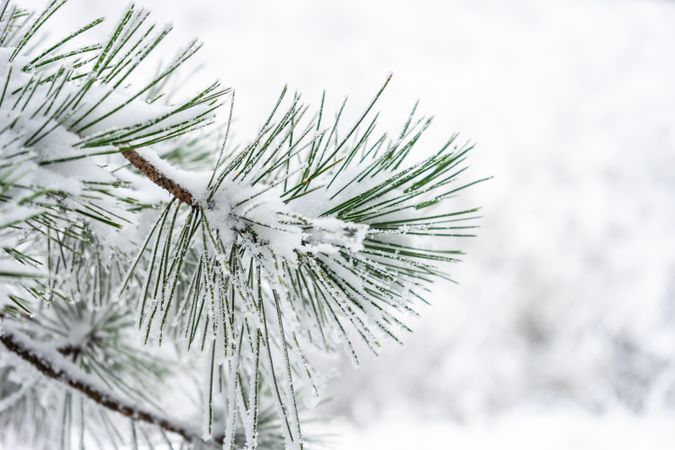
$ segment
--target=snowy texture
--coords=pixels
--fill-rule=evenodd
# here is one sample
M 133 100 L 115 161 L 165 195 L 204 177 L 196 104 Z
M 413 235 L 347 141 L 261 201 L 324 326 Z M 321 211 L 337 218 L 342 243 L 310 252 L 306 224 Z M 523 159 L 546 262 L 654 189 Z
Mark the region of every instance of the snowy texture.
M 632 450 L 636 448 L 646 448 L 658 450 L 668 450 L 675 441 L 675 432 L 672 427 L 673 415 L 666 413 L 650 413 L 641 417 L 619 411 L 601 416 L 582 411 L 550 410 L 515 410 L 505 417 L 477 420 L 466 423 L 434 419 L 413 423 L 407 415 L 382 418 L 364 429 L 347 424 L 336 425 L 342 437 L 333 441 L 334 448 L 353 450 L 369 450 L 373 449 L 404 450 L 415 448 L 478 450 L 574 450 L 578 449 L 599 450 Z

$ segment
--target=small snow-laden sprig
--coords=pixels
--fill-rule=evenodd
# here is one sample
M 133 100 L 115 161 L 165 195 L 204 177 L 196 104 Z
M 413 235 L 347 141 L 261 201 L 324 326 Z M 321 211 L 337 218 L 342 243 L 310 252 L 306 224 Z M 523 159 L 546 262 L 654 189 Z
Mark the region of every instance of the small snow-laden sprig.
M 56 235 L 65 233 L 86 240 L 93 234 L 110 240 L 112 253 L 127 251 L 134 239 L 133 233 L 126 232 L 121 240 L 119 230 L 136 228 L 138 212 L 165 199 L 155 193 L 156 187 L 130 170 L 123 156 L 132 157 L 137 149 L 164 144 L 184 138 L 180 151 L 173 151 L 173 160 L 201 140 L 199 130 L 213 121 L 213 111 L 220 106 L 220 98 L 228 91 L 214 83 L 171 105 L 167 103 L 169 81 L 181 65 L 199 49 L 200 43 L 191 42 L 146 82 L 139 81 L 137 70 L 170 32 L 170 27 L 160 27 L 150 22 L 148 12 L 130 5 L 110 32 L 99 33 L 103 18 L 96 19 L 56 38 L 41 39 L 50 19 L 66 2 L 52 0 L 41 13 L 35 14 L 7 0 L 0 2 L 0 207 L 3 213 L 0 222 L 0 307 L 8 305 L 30 315 L 33 308 L 24 301 L 34 275 L 49 276 L 49 271 L 40 255 Z M 112 250 L 121 244 L 123 249 Z
M 167 336 L 184 340 L 188 349 L 202 350 L 211 368 L 209 380 L 228 379 L 224 401 L 229 419 L 225 421 L 225 448 L 234 441 L 226 434 L 240 423 L 250 438 L 249 448 L 255 447 L 256 391 L 250 386 L 261 384 L 273 392 L 288 448 L 302 448 L 304 441 L 298 411 L 304 405 L 295 394 L 300 387 L 319 397 L 323 381 L 311 364 L 316 353 L 334 350 L 342 341 L 355 364 L 359 362 L 353 339 L 358 336 L 377 354 L 384 340 L 401 341 L 401 334 L 410 331 L 404 318 L 415 313 L 434 279 L 448 279 L 446 264 L 457 262 L 463 253 L 452 245 L 453 239 L 473 236 L 478 209 L 452 210 L 448 199 L 482 180 L 460 183 L 470 146 L 456 146 L 456 135 L 429 157 L 411 165 L 405 160 L 431 122 L 416 118 L 414 109 L 400 134 L 394 139 L 375 134 L 377 114 L 371 112 L 384 87 L 346 135 L 340 135 L 344 103 L 335 120 L 325 126 L 323 104 L 316 116 L 308 117 L 308 109 L 294 96 L 284 110 L 285 90 L 257 137 L 242 149 L 228 152 L 225 141 L 215 171 L 198 178 L 175 169 L 149 152 L 138 153 L 191 192 L 193 203 L 173 201 L 159 215 L 122 287 L 140 286 L 138 325 L 147 340 L 162 342 Z M 214 388 L 211 382 L 203 428 L 206 436 L 215 433 L 213 418 Z
M 80 382 L 87 382 L 111 401 L 121 399 L 129 404 L 161 413 L 158 401 L 161 384 L 167 382 L 175 368 L 168 358 L 150 352 L 140 344 L 128 306 L 115 298 L 116 285 L 121 275 L 118 263 L 102 256 L 97 245 L 66 236 L 60 244 L 73 247 L 77 252 L 60 252 L 56 244 L 50 248 L 49 266 L 61 275 L 36 286 L 35 290 L 48 290 L 57 298 L 36 310 L 28 320 L 13 320 L 3 317 L 0 323 L 0 333 L 4 346 L 9 342 L 28 342 L 40 352 L 41 357 L 63 372 L 62 378 L 71 378 Z M 128 433 L 128 419 L 113 413 L 96 401 L 63 385 L 61 380 L 43 376 L 14 355 L 3 352 L 0 362 L 0 420 L 7 434 L 3 438 L 29 444 L 34 448 L 54 448 L 54 442 L 61 442 L 61 448 L 79 448 L 97 440 L 122 445 L 130 443 L 135 438 Z M 156 426 L 139 423 L 138 428 L 156 443 L 164 439 Z M 49 416 L 60 411 L 62 420 L 50 421 Z M 43 427 L 43 431 L 36 436 L 34 431 Z

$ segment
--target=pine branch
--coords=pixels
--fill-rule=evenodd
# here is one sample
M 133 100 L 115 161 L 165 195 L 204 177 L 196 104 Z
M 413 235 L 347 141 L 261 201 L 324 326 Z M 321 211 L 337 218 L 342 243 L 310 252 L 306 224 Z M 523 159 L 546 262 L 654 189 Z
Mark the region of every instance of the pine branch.
M 185 426 L 167 418 L 132 404 L 101 389 L 86 381 L 84 377 L 77 377 L 65 369 L 72 365 L 66 360 L 57 361 L 55 355 L 46 355 L 37 348 L 8 330 L 4 329 L 0 337 L 0 342 L 11 352 L 30 364 L 45 376 L 64 384 L 77 391 L 107 409 L 118 413 L 137 421 L 144 422 L 155 425 L 166 431 L 178 434 L 188 442 L 201 440 L 196 433 L 192 431 Z
M 302 450 L 307 437 L 301 431 L 302 389 L 310 385 L 318 399 L 323 377 L 305 354 L 308 347 L 336 351 L 343 343 L 354 363 L 359 363 L 353 339 L 357 337 L 376 355 L 387 340 L 402 343 L 401 334 L 412 332 L 405 320 L 425 298 L 434 279 L 450 279 L 445 268 L 463 255 L 445 239 L 472 236 L 477 209 L 452 210 L 448 200 L 477 182 L 459 183 L 471 145 L 456 145 L 454 135 L 443 146 L 414 164 L 407 159 L 431 122 L 412 111 L 401 132 L 392 138 L 376 129 L 378 114 L 373 110 L 389 78 L 356 121 L 344 129 L 344 101 L 333 122 L 327 121 L 323 102 L 315 115 L 285 88 L 257 135 L 246 146 L 227 146 L 233 103 L 221 149 L 213 165 L 213 136 L 193 133 L 213 123 L 227 91 L 217 81 L 178 103 L 168 103 L 167 79 L 200 48 L 194 41 L 146 83 L 127 83 L 136 68 L 170 32 L 147 21 L 148 12 L 129 5 L 109 38 L 78 49 L 62 45 L 101 22 L 97 20 L 41 51 L 36 31 L 66 0 L 55 0 L 36 18 L 14 7 L 5 15 L 8 0 L 0 0 L 0 29 L 13 30 L 9 38 L 0 31 L 0 47 L 12 50 L 10 58 L 0 54 L 0 109 L 8 126 L 0 130 L 0 238 L 5 254 L 0 261 L 0 311 L 37 316 L 22 328 L 0 329 L 0 344 L 45 375 L 104 408 L 132 419 L 132 439 L 137 448 L 135 422 L 151 423 L 194 444 L 207 443 L 230 449 L 245 441 L 247 448 L 262 448 L 261 436 L 268 439 L 265 448 Z M 168 366 L 134 344 L 142 334 L 146 342 L 170 340 L 200 354 L 205 368 L 201 431 L 154 413 L 152 387 L 167 382 Z M 60 438 L 68 445 L 74 417 L 81 416 L 81 435 L 85 435 L 84 411 L 72 413 L 71 392 L 67 392 Z M 130 231 L 142 241 L 132 262 L 129 244 L 99 228 L 99 223 Z M 129 166 L 174 197 L 161 211 L 145 211 L 163 202 Z M 55 401 L 44 407 L 48 414 L 28 418 L 39 428 L 51 416 Z M 129 162 L 121 167 L 109 155 L 119 153 Z M 31 300 L 52 306 L 31 312 Z M 10 410 L 17 431 L 26 425 Z M 1 393 L 17 391 L 13 382 Z M 93 422 L 108 427 L 107 417 Z M 156 218 L 150 229 L 146 218 Z

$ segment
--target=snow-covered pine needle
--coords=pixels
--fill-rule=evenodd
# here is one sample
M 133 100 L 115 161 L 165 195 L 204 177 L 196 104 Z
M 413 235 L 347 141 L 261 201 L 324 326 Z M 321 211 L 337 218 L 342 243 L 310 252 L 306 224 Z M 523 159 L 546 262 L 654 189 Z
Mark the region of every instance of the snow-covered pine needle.
M 0 419 L 12 431 L 6 439 L 23 440 L 26 427 L 55 422 L 42 444 L 59 441 L 62 448 L 75 448 L 90 440 L 118 446 L 191 445 L 195 448 L 302 449 L 312 440 L 302 425 L 325 380 L 314 368 L 315 356 L 343 348 L 356 364 L 359 339 L 376 355 L 387 341 L 401 343 L 410 330 L 406 318 L 415 315 L 435 279 L 449 279 L 448 268 L 462 257 L 456 239 L 475 235 L 478 209 L 453 208 L 452 198 L 479 181 L 464 181 L 469 145 L 458 145 L 456 135 L 425 159 L 407 162 L 432 120 L 416 116 L 417 104 L 393 139 L 378 130 L 377 103 L 389 81 L 389 77 L 354 123 L 345 123 L 346 100 L 332 121 L 327 120 L 325 93 L 317 112 L 284 89 L 254 139 L 239 147 L 231 143 L 232 102 L 226 124 L 211 125 L 231 91 L 214 82 L 176 101 L 168 81 L 201 48 L 193 41 L 146 81 L 138 78 L 139 69 L 171 31 L 150 22 L 150 13 L 131 4 L 102 39 L 103 18 L 92 21 L 52 41 L 41 39 L 44 28 L 66 1 L 52 1 L 37 15 L 4 1 L 0 3 L 0 336 L 7 352 L 0 354 Z M 196 407 L 167 416 L 161 411 L 174 400 L 161 395 L 169 389 L 187 398 Z

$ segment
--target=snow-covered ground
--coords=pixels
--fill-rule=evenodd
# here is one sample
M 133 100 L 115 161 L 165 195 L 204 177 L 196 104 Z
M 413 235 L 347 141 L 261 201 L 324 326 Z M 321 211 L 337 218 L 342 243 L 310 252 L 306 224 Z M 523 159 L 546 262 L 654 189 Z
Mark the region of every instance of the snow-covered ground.
M 342 440 L 336 440 L 335 448 L 355 450 L 385 449 L 390 450 L 429 449 L 448 450 L 455 449 L 466 450 L 502 450 L 506 449 L 523 450 L 576 450 L 581 449 L 604 450 L 633 450 L 637 449 L 668 450 L 672 448 L 675 441 L 674 415 L 662 415 L 638 417 L 621 413 L 614 413 L 598 417 L 588 414 L 551 412 L 539 413 L 516 411 L 502 418 L 485 421 L 476 420 L 463 424 L 438 419 L 424 422 L 411 422 L 411 417 L 388 418 L 363 429 L 352 425 L 341 428 Z
M 421 110 L 437 116 L 427 142 L 431 150 L 454 130 L 478 144 L 471 166 L 473 176 L 495 175 L 495 179 L 467 194 L 460 204 L 485 206 L 481 237 L 464 244 L 469 254 L 453 273 L 460 285 L 440 286 L 404 348 L 389 348 L 381 359 L 368 359 L 358 371 L 345 364 L 342 376 L 335 381 L 333 409 L 349 418 L 333 431 L 344 434 L 336 449 L 575 449 L 675 449 L 675 225 L 675 1 L 659 0 L 368 0 L 313 1 L 137 0 L 153 9 L 156 20 L 174 22 L 176 43 L 197 36 L 206 43 L 201 56 L 206 68 L 194 78 L 218 77 L 237 89 L 236 134 L 241 139 L 249 138 L 285 83 L 303 93 L 304 99 L 317 104 L 324 87 L 336 103 L 347 93 L 357 107 L 366 103 L 390 71 L 395 79 L 381 105 L 385 124 L 398 124 L 418 97 Z M 73 0 L 87 14 L 117 10 L 119 2 Z M 74 14 L 62 20 L 85 21 Z

